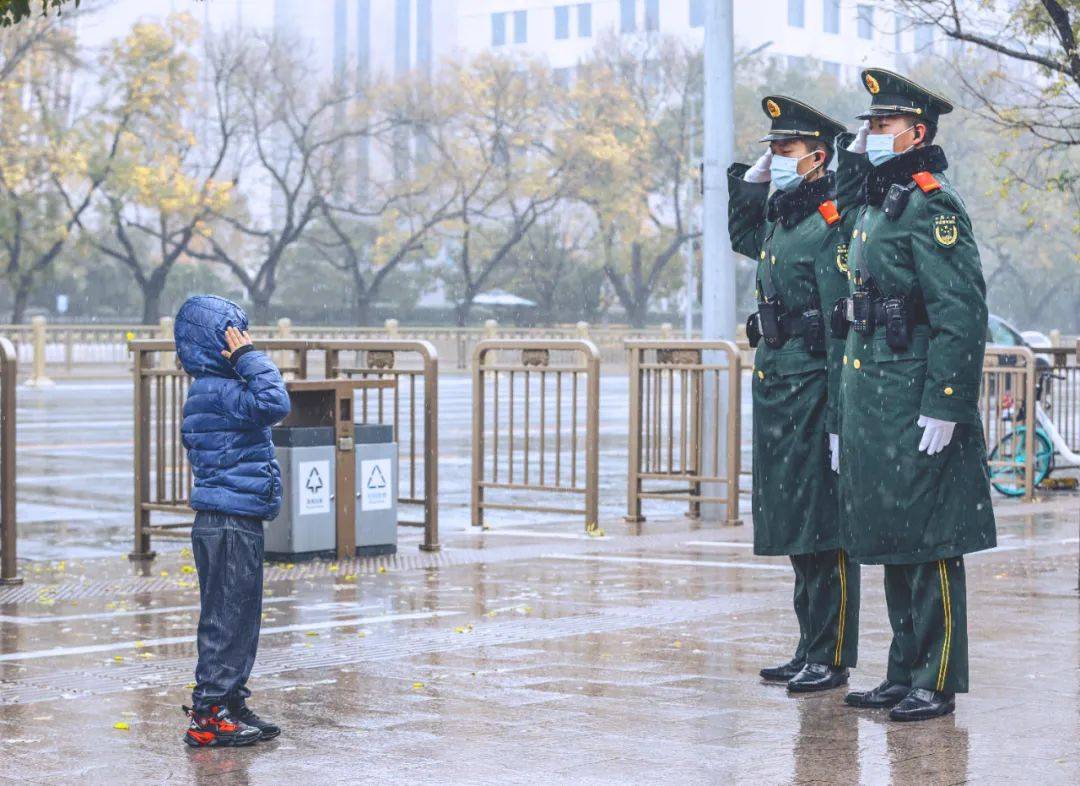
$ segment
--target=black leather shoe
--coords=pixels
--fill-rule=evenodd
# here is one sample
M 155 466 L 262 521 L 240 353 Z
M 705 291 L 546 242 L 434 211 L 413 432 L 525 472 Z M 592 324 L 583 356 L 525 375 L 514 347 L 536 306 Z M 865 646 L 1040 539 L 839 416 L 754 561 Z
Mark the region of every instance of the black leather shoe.
M 942 716 L 952 713 L 955 708 L 954 694 L 945 693 L 921 688 L 914 688 L 889 712 L 889 717 L 895 721 L 913 721 L 924 720 Z
M 815 692 L 834 688 L 846 684 L 849 677 L 849 670 L 845 667 L 833 667 L 823 664 L 808 663 L 787 684 L 788 690 L 794 692 Z
M 759 673 L 762 678 L 769 681 L 786 682 L 793 678 L 801 670 L 804 665 L 804 661 L 800 659 L 794 659 L 784 664 L 774 667 L 769 667 L 761 669 Z
M 885 680 L 874 689 L 867 691 L 857 691 L 848 693 L 845 698 L 845 703 L 853 707 L 875 709 L 887 709 L 893 707 L 905 698 L 911 690 L 910 686 L 892 682 Z

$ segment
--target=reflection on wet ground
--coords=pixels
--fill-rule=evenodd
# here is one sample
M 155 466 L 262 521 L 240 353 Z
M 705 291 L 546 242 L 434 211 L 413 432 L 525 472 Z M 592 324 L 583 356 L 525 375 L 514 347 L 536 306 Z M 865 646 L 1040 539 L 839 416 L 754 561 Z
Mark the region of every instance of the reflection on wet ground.
M 999 549 L 969 558 L 972 694 L 959 698 L 957 715 L 922 724 L 894 725 L 877 712 L 847 710 L 840 691 L 797 699 L 756 679 L 759 666 L 788 658 L 795 641 L 788 568 L 783 560 L 751 556 L 749 527 L 719 528 L 678 519 L 650 520 L 633 531 L 616 520 L 604 521 L 607 538 L 581 536 L 579 522 L 448 532 L 441 556 L 420 555 L 411 539 L 395 561 L 278 565 L 268 569 L 264 626 L 252 704 L 286 728 L 280 739 L 241 751 L 188 751 L 180 743 L 193 660 L 198 591 L 188 552 L 169 552 L 150 565 L 135 567 L 119 556 L 29 565 L 27 587 L 0 589 L 0 782 L 47 783 L 448 783 L 719 784 L 740 783 L 1080 783 L 1077 497 L 1061 497 L 1050 505 L 1001 509 Z M 869 687 L 883 676 L 888 634 L 879 567 L 864 574 L 861 656 L 852 684 Z

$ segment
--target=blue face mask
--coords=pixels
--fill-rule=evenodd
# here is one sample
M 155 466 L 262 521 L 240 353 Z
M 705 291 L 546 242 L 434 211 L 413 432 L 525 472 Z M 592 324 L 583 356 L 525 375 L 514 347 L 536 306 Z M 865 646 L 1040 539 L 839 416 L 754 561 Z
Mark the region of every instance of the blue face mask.
M 866 154 L 871 164 L 877 167 L 898 156 L 914 147 L 914 143 L 901 153 L 894 152 L 895 138 L 912 129 L 914 125 L 897 134 L 870 134 L 867 138 Z
M 804 158 L 815 154 L 811 153 L 801 158 L 796 158 L 777 155 L 773 156 L 770 167 L 771 181 L 777 188 L 783 191 L 790 191 L 800 186 L 806 177 L 797 172 L 798 163 Z

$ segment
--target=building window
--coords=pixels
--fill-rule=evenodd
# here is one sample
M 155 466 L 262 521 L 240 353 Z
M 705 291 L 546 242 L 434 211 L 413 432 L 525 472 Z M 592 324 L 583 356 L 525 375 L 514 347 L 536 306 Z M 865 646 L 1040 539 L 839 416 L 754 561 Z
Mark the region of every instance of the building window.
M 566 5 L 555 6 L 554 10 L 555 20 L 555 38 L 560 40 L 569 38 L 569 15 L 570 7 Z
M 630 33 L 636 31 L 636 0 L 620 0 L 620 31 L 623 33 Z
M 519 44 L 526 43 L 527 39 L 527 10 L 514 11 L 513 17 L 514 23 L 514 43 Z
M 789 26 L 801 28 L 805 27 L 805 0 L 788 0 L 787 8 L 788 16 L 788 22 Z
M 577 5 L 578 36 L 582 38 L 588 38 L 592 36 L 592 26 L 591 3 L 582 3 Z
M 841 74 L 841 66 L 839 63 L 828 61 L 823 62 L 823 69 L 825 73 L 839 81 Z
M 899 53 L 903 52 L 903 33 L 906 26 L 905 20 L 902 14 L 898 13 L 894 13 L 894 23 L 895 27 L 894 38 L 894 48 L 895 52 Z
M 915 30 L 915 51 L 920 52 L 933 49 L 934 41 L 934 25 L 931 23 L 924 23 L 918 25 Z
M 556 84 L 564 88 L 569 87 L 572 81 L 573 75 L 573 68 L 569 67 L 561 67 L 553 69 L 553 77 Z
M 840 30 L 840 0 L 823 0 L 823 29 L 825 33 L 839 34 Z
M 407 73 L 411 64 L 411 56 L 410 35 L 411 31 L 410 16 L 410 0 L 396 0 L 395 15 L 395 71 L 399 74 Z
M 491 13 L 492 33 L 492 46 L 501 46 L 506 44 L 506 12 Z
M 873 36 L 873 7 L 861 4 L 857 6 L 858 36 L 863 39 L 872 40 Z
M 432 0 L 417 0 L 417 64 L 430 73 L 432 62 L 432 29 L 433 25 L 432 6 Z
M 689 0 L 689 17 L 691 27 L 703 27 L 704 23 L 704 0 Z
M 645 29 L 648 31 L 658 31 L 660 27 L 660 22 L 659 18 L 660 14 L 659 4 L 659 0 L 646 0 L 645 7 Z

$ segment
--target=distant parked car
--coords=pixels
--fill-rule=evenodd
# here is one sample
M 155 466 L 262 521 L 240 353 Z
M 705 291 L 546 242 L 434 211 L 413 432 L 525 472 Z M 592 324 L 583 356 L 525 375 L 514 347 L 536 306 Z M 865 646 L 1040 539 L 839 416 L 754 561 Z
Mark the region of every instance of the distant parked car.
M 990 314 L 988 319 L 987 344 L 992 346 L 1017 347 L 1027 347 L 1032 350 L 1036 350 L 1041 347 L 1050 347 L 1049 339 L 1036 331 L 1021 332 L 1005 320 L 997 315 Z M 1052 365 L 1045 356 L 1036 354 L 1036 368 L 1047 368 Z M 1025 337 L 1028 333 L 1042 338 L 1040 341 L 1029 341 Z
M 1030 330 L 1025 330 L 1021 334 L 1025 342 L 1030 346 L 1034 348 L 1048 348 L 1052 346 L 1052 342 L 1048 336 L 1040 331 Z

